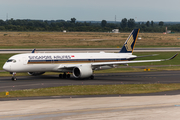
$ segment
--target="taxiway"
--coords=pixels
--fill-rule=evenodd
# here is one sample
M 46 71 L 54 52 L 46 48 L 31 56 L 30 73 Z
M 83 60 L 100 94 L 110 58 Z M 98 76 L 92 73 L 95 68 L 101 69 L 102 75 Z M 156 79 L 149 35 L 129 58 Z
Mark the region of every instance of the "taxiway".
M 152 120 L 156 119 L 160 120 L 169 119 L 179 119 L 180 103 L 179 101 L 180 97 L 180 90 L 175 91 L 171 91 L 158 93 L 145 94 L 127 95 L 85 96 L 51 96 L 41 97 L 7 98 L 0 98 L 0 119 L 7 120 L 17 120 L 21 119 L 36 120 L 47 120 L 52 119 L 70 120 L 91 119 L 98 120 L 127 119 L 135 119 Z M 95 74 L 95 80 L 77 80 L 73 78 L 67 79 L 59 79 L 57 75 L 31 76 L 18 77 L 18 81 L 11 81 L 10 78 L 12 77 L 0 77 L 0 91 L 16 90 L 37 88 L 52 87 L 56 86 L 77 85 L 89 85 L 122 84 L 140 84 L 145 83 L 180 83 L 180 71 L 160 71 L 158 72 L 147 72 L 127 73 Z
M 53 87 L 59 86 L 78 85 L 96 85 L 123 84 L 139 84 L 158 83 L 180 83 L 180 71 L 158 71 L 154 72 L 141 72 L 125 73 L 121 73 L 95 74 L 95 79 L 91 80 L 92 79 L 83 80 L 79 80 L 75 79 L 72 77 L 69 79 L 62 79 L 58 78 L 58 75 L 52 75 L 32 76 L 21 76 L 23 77 L 17 76 L 17 81 L 11 81 L 11 77 L 0 77 L 0 92 L 5 91 L 17 90 L 28 89 L 38 88 Z

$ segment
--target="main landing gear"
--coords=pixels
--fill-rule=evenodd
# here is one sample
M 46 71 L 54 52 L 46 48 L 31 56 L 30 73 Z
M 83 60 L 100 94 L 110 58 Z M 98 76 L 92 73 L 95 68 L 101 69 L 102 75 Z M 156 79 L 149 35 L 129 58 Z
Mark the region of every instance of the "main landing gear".
M 59 78 L 62 78 L 67 79 L 65 78 L 70 78 L 70 74 L 63 73 L 65 74 L 59 74 Z
M 16 74 L 16 72 L 13 72 L 12 75 L 12 81 L 16 81 L 17 80 L 15 76 Z
M 91 74 L 90 79 L 94 79 L 94 76 L 92 75 Z
M 59 78 L 64 79 L 69 79 L 70 78 L 70 74 L 66 74 L 66 72 L 62 73 L 64 74 L 59 74 Z M 94 75 L 89 76 L 91 77 L 85 78 L 78 78 L 81 79 L 92 79 L 93 80 L 94 79 Z

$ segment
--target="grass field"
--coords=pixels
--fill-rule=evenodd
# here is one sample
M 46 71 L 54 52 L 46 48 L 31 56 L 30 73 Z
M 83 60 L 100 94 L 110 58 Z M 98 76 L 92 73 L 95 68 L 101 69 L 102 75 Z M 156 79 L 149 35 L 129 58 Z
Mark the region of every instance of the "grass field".
M 157 83 L 159 84 L 131 84 L 113 85 L 74 85 L 68 86 L 54 87 L 48 88 L 30 89 L 13 91 L 9 91 L 9 95 L 7 96 L 6 95 L 6 91 L 4 92 L 0 92 L 0 98 L 4 97 L 21 97 L 40 96 L 53 96 L 72 95 L 110 95 L 115 94 L 113 95 L 131 94 L 137 94 L 148 93 L 152 93 L 166 91 L 178 90 L 180 89 L 180 85 L 179 83 L 175 84 L 161 84 Z
M 115 34 L 113 33 L 93 32 L 70 32 L 66 33 L 58 32 L 0 32 L 0 49 L 5 48 L 32 48 L 30 49 L 37 48 L 101 48 L 122 47 L 122 46 L 129 35 L 131 33 L 119 33 Z M 179 47 L 180 45 L 180 33 L 171 34 L 167 34 L 165 35 L 161 33 L 140 33 L 139 36 L 143 39 L 137 40 L 136 47 Z

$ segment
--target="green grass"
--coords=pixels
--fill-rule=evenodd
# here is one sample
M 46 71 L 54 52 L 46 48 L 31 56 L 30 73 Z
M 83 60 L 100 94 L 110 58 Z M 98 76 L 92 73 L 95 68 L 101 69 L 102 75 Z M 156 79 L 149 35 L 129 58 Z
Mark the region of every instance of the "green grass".
M 148 67 L 149 69 L 157 71 L 167 70 L 169 71 L 172 70 L 170 71 L 175 70 L 180 70 L 180 66 L 171 66 L 163 67 L 159 66 L 161 67 Z
M 15 54 L 0 54 L 0 70 L 2 70 L 2 68 L 6 61 L 13 55 Z
M 8 72 L 0 72 L 0 77 L 11 76 L 13 76 Z M 16 76 L 27 76 L 29 74 L 27 73 L 17 73 Z
M 1 77 L 12 76 L 9 72 L 0 72 L 0 75 Z M 47 72 L 42 75 L 59 75 L 59 72 Z M 28 76 L 30 75 L 26 72 L 24 73 L 17 73 L 16 76 Z
M 125 72 L 142 72 L 143 70 L 144 69 L 134 68 L 129 67 L 125 68 L 111 68 L 113 69 L 102 70 L 94 71 L 94 73 L 112 73 Z
M 0 98 L 4 97 L 21 97 L 40 96 L 53 96 L 78 95 L 109 95 L 116 94 L 120 95 L 125 94 L 134 94 L 151 93 L 167 91 L 179 90 L 180 88 L 180 84 L 178 83 L 175 84 L 131 84 L 113 85 L 73 85 L 69 86 L 53 87 L 49 88 L 31 89 L 21 90 L 13 91 L 9 91 L 9 95 L 7 96 L 5 94 L 6 90 L 5 92 L 0 92 Z

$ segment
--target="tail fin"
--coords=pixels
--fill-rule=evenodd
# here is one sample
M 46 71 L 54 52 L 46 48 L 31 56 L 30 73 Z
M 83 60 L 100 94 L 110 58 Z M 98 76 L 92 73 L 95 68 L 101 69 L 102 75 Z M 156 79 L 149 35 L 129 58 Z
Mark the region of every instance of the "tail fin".
M 140 29 L 134 29 L 131 33 L 128 38 L 125 42 L 122 48 L 119 53 L 133 53 L 134 48 L 137 40 L 138 34 Z

